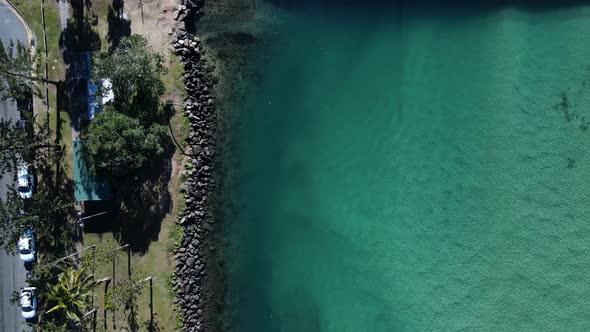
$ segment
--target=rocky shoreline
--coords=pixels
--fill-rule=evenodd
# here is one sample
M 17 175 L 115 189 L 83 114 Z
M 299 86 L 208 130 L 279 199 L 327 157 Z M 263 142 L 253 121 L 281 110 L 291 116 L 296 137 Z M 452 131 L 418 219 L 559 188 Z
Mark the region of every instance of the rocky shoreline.
M 190 147 L 187 163 L 184 172 L 187 178 L 184 189 L 186 209 L 179 216 L 177 222 L 183 229 L 184 236 L 175 256 L 176 260 L 173 287 L 177 295 L 176 300 L 182 321 L 181 331 L 213 331 L 218 330 L 216 321 L 219 299 L 223 292 L 219 291 L 221 279 L 214 240 L 214 227 L 216 220 L 214 195 L 219 191 L 214 173 L 217 142 L 215 137 L 217 125 L 214 97 L 212 91 L 214 83 L 210 76 L 210 69 L 205 68 L 203 43 L 190 30 L 190 26 L 201 14 L 201 10 L 204 4 L 204 0 L 179 0 L 179 5 L 174 14 L 176 22 L 174 28 L 171 49 L 180 58 L 184 71 L 186 95 L 184 110 L 190 124 L 191 129 L 187 140 Z

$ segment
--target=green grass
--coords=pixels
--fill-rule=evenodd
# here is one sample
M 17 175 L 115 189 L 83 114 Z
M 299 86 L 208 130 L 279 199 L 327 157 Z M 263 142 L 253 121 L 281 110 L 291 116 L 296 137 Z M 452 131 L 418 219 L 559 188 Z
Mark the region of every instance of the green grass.
M 108 14 L 108 9 L 112 2 L 113 1 L 97 0 L 93 2 L 92 11 L 98 17 L 98 21 L 95 30 L 99 33 L 101 41 L 101 51 L 108 51 L 110 45 L 107 38 L 108 28 L 108 24 L 107 20 Z
M 154 297 L 154 308 L 157 324 L 161 331 L 173 331 L 176 324 L 176 317 L 172 309 L 174 305 L 171 300 L 175 295 L 171 292 L 170 283 L 172 275 L 172 262 L 173 258 L 169 251 L 174 240 L 170 233 L 174 226 L 173 216 L 169 215 L 162 224 L 160 240 L 151 244 L 148 252 L 144 255 L 132 254 L 131 265 L 133 279 L 150 276 L 154 277 L 153 285 Z M 84 234 L 85 246 L 96 244 L 111 248 L 119 246 L 112 233 Z M 146 282 L 137 299 L 138 311 L 138 323 L 149 321 L 149 287 Z M 127 257 L 125 252 L 119 252 L 115 265 L 115 281 L 118 282 L 127 278 Z M 112 264 L 108 263 L 97 268 L 95 274 L 97 278 L 112 277 Z M 117 328 L 127 327 L 123 310 L 119 310 L 116 314 Z M 101 311 L 103 307 L 102 292 L 97 289 L 95 304 Z M 110 327 L 112 317 L 109 312 L 108 322 Z
M 166 74 L 162 77 L 167 92 L 167 96 L 173 94 L 179 97 L 185 97 L 184 76 L 184 72 L 181 64 L 179 58 L 175 56 L 171 56 L 169 61 L 165 65 L 168 70 Z
M 163 219 L 158 240 L 151 243 L 147 252 L 143 255 L 137 254 L 132 255 L 132 275 L 137 276 L 154 276 L 154 309 L 157 325 L 161 331 L 176 331 L 179 324 L 178 316 L 171 310 L 176 306 L 172 301 L 175 295 L 171 287 L 172 274 L 174 269 L 174 260 L 173 251 L 179 244 L 183 235 L 182 227 L 175 223 L 175 218 L 184 206 L 183 197 L 180 191 L 183 181 L 181 177 L 179 169 L 172 174 L 168 188 L 173 202 L 174 210 Z M 168 71 L 163 80 L 167 92 L 163 99 L 173 99 L 177 101 L 178 95 L 184 91 L 182 76 L 182 69 L 176 57 L 172 57 L 172 61 L 166 63 Z M 175 136 L 180 144 L 184 145 L 190 128 L 181 107 L 175 106 L 178 111 L 171 119 L 171 123 Z M 89 234 L 84 235 L 85 246 L 94 244 L 115 247 L 118 243 L 112 233 Z M 138 298 L 138 322 L 145 322 L 149 321 L 149 293 L 148 284 L 144 284 L 143 292 Z M 126 278 L 126 257 L 124 253 L 120 253 L 118 262 L 116 263 L 117 279 Z M 96 275 L 101 278 L 112 275 L 112 264 L 106 264 L 97 271 Z M 126 327 L 122 310 L 116 314 L 118 328 Z M 184 164 L 182 154 L 176 153 L 172 162 L 182 168 Z M 100 15 L 97 31 L 101 30 L 101 22 L 107 22 Z M 97 298 L 97 305 L 101 308 L 102 299 Z M 109 313 L 109 328 L 112 327 L 111 317 Z M 94 5 L 99 5 L 104 2 L 98 1 Z M 102 10 L 95 8 L 95 14 Z M 102 11 L 106 14 L 106 5 Z M 147 330 L 141 326 L 139 330 Z M 108 44 L 103 42 L 103 46 Z
M 160 331 L 174 331 L 178 325 L 178 318 L 171 309 L 176 306 L 171 302 L 175 295 L 171 289 L 170 283 L 174 266 L 174 258 L 172 252 L 182 237 L 182 228 L 174 223 L 182 202 L 180 172 L 176 170 L 170 179 L 169 190 L 176 209 L 166 216 L 162 222 L 158 241 L 152 242 L 147 252 L 142 255 L 132 255 L 132 271 L 135 276 L 154 276 L 154 310 Z M 64 79 L 65 69 L 59 44 L 61 31 L 59 14 L 56 1 L 46 1 L 45 12 L 48 52 L 49 77 L 53 79 Z M 62 166 L 68 177 L 72 177 L 72 141 L 69 115 L 65 112 L 60 113 L 61 120 L 58 125 L 55 103 L 55 89 L 50 87 L 49 105 L 50 125 L 54 131 L 59 125 L 61 132 L 61 143 L 67 147 Z M 37 53 L 41 56 L 39 64 L 44 64 L 43 35 L 42 30 L 40 1 L 14 0 L 13 4 L 26 16 L 36 34 L 37 40 Z M 173 99 L 177 103 L 184 90 L 181 65 L 175 56 L 170 56 L 171 60 L 164 65 L 169 69 L 163 79 L 167 92 L 163 99 Z M 111 0 L 95 0 L 91 10 L 98 18 L 97 25 L 92 28 L 99 34 L 101 42 L 101 50 L 108 50 L 109 45 L 106 35 L 108 31 L 107 13 Z M 98 244 L 114 248 L 119 244 L 112 233 L 86 233 L 84 246 Z M 176 107 L 179 111 L 171 120 L 174 133 L 180 144 L 185 144 L 184 139 L 190 129 L 180 107 Z M 138 322 L 145 322 L 149 320 L 149 293 L 148 284 L 144 284 L 143 292 L 138 298 Z M 116 264 L 117 280 L 126 279 L 126 255 L 122 251 Z M 110 263 L 97 268 L 95 274 L 97 278 L 112 276 L 112 267 Z M 99 318 L 102 318 L 103 299 L 101 289 L 96 290 L 95 306 L 99 309 Z M 46 118 L 45 107 L 39 99 L 37 106 L 38 121 L 44 122 Z M 123 311 L 116 313 L 117 330 L 126 327 Z M 183 166 L 182 157 L 177 153 L 172 161 L 179 167 Z M 107 321 L 109 329 L 112 329 L 112 316 L 109 312 Z M 142 326 L 139 330 L 148 330 Z
M 61 35 L 60 18 L 56 2 L 48 1 L 45 4 L 45 17 L 47 38 L 49 77 L 55 79 L 63 78 L 65 70 L 59 44 Z M 44 49 L 41 10 L 41 1 L 17 0 L 12 0 L 12 2 L 26 18 L 30 23 L 35 33 L 37 41 L 37 52 L 42 56 L 41 60 L 44 61 Z
M 55 2 L 49 1 L 45 3 L 45 17 L 47 40 L 47 51 L 48 75 L 50 79 L 59 80 L 64 78 L 65 72 L 65 68 L 60 47 L 61 29 L 59 11 Z M 41 8 L 41 1 L 12 0 L 12 2 L 27 19 L 35 33 L 37 42 L 38 65 L 42 73 L 44 68 L 45 58 L 45 52 L 43 40 L 43 34 Z M 61 129 L 62 137 L 61 144 L 66 144 L 66 154 L 64 162 L 68 165 L 71 163 L 72 156 L 71 135 L 69 115 L 65 112 L 61 112 Z M 50 126 L 55 135 L 56 127 L 57 113 L 55 104 L 56 102 L 56 91 L 54 87 L 49 85 L 49 104 Z M 43 98 L 37 98 L 36 107 L 37 121 L 41 123 L 45 122 L 47 109 L 43 102 Z M 45 88 L 41 87 L 43 97 Z
M 67 177 L 71 179 L 73 176 L 72 169 L 73 157 L 72 134 L 70 124 L 70 117 L 68 113 L 64 111 L 60 111 L 60 126 L 61 137 L 60 144 L 65 146 L 65 151 L 62 162 L 62 168 L 68 172 Z M 52 139 L 55 139 L 56 130 L 57 126 L 57 115 L 54 107 L 50 107 L 50 128 L 54 129 Z

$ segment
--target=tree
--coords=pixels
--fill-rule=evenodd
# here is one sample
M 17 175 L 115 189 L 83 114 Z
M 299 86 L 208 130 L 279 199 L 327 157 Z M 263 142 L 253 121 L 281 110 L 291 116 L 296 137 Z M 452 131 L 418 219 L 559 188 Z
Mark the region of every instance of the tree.
M 72 208 L 71 202 L 66 196 L 59 193 L 52 194 L 44 187 L 38 190 L 32 198 L 26 201 L 20 198 L 14 188 L 10 188 L 5 199 L 0 202 L 0 243 L 0 248 L 4 248 L 8 252 L 14 252 L 19 236 L 23 233 L 26 228 L 30 227 L 34 229 L 37 237 L 37 246 L 48 258 L 52 254 L 61 255 L 63 247 L 68 245 L 71 240 L 67 235 L 64 229 L 65 225 L 64 221 Z
M 0 120 L 0 174 L 7 172 L 13 172 L 21 161 L 31 163 L 36 159 L 38 150 L 49 148 L 62 148 L 58 145 L 47 144 L 48 138 L 48 131 L 47 127 L 41 126 L 32 119 L 23 119 L 18 122 L 13 122 L 9 120 Z
M 106 309 L 114 312 L 123 308 L 127 315 L 127 322 L 130 330 L 135 331 L 139 330 L 137 318 L 138 307 L 137 300 L 138 297 L 142 292 L 143 287 L 141 282 L 142 278 L 135 277 L 130 279 L 123 279 L 117 283 L 116 287 L 113 287 L 106 297 L 105 302 Z
M 83 315 L 90 306 L 95 284 L 92 275 L 87 274 L 85 268 L 81 268 L 76 270 L 69 266 L 59 275 L 57 284 L 49 285 L 49 290 L 47 294 L 47 298 L 50 302 L 51 307 L 47 312 L 48 314 L 54 312 L 58 313 L 69 322 L 80 322 Z
M 0 120 L 0 174 L 9 171 L 14 171 L 19 162 L 26 158 L 30 157 L 29 153 L 31 152 L 33 143 L 29 139 L 28 134 L 16 124 L 8 120 Z
M 31 92 L 39 94 L 37 82 L 44 82 L 58 86 L 61 82 L 43 78 L 37 71 L 33 65 L 35 62 L 28 50 L 20 41 L 15 44 L 12 40 L 6 49 L 0 40 L 0 82 L 5 82 L 5 84 L 0 84 L 0 100 L 11 98 L 16 98 Z
M 40 187 L 33 197 L 29 208 L 32 214 L 38 215 L 38 222 L 33 225 L 37 234 L 38 248 L 44 251 L 45 258 L 49 258 L 53 255 L 61 255 L 73 245 L 67 222 L 72 216 L 73 210 L 73 200 L 64 189 L 52 190 L 46 186 Z
M 148 46 L 146 38 L 135 34 L 128 37 L 122 38 L 119 45 L 112 53 L 104 52 L 99 54 L 93 58 L 93 79 L 98 86 L 102 86 L 101 82 L 106 79 L 110 80 L 114 97 L 113 106 L 116 111 L 141 120 L 144 124 L 153 122 L 158 118 L 159 106 L 159 97 L 164 93 L 164 85 L 160 76 L 166 71 L 162 64 L 162 56 L 152 51 Z
M 10 190 L 7 194 L 6 200 L 0 201 L 0 227 L 2 230 L 0 233 L 0 247 L 4 248 L 7 252 L 16 252 L 18 238 L 22 235 L 25 229 L 30 226 L 36 225 L 39 221 L 39 216 L 25 212 L 24 201 L 17 197 L 16 191 Z
M 88 163 L 90 172 L 93 176 L 107 180 L 114 185 L 124 185 L 132 179 L 139 177 L 141 171 L 155 158 L 161 157 L 168 140 L 164 127 L 155 123 L 146 128 L 137 119 L 112 111 L 103 111 L 91 122 L 88 132 L 88 137 L 84 146 L 84 155 Z

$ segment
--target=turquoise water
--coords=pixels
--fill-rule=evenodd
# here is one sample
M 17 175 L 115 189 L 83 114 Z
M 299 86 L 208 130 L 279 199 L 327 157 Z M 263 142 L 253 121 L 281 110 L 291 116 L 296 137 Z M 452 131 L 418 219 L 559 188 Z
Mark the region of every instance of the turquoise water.
M 250 62 L 259 73 L 241 103 L 239 123 L 235 133 L 232 176 L 239 181 L 228 181 L 226 220 L 229 244 L 226 250 L 229 286 L 228 309 L 234 331 L 578 331 L 590 329 L 590 129 L 590 8 L 585 7 L 545 10 L 498 8 L 451 14 L 436 9 L 421 15 L 416 8 L 394 10 L 289 10 L 274 27 L 276 35 L 266 50 Z

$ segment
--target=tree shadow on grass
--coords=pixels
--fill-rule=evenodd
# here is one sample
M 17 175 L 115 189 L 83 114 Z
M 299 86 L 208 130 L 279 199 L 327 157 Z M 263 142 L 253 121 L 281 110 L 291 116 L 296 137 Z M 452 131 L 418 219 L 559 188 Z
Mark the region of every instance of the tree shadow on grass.
M 64 88 L 60 90 L 59 100 L 62 105 L 59 109 L 65 111 L 69 114 L 71 121 L 69 126 L 79 133 L 81 129 L 80 126 L 79 115 L 86 112 L 87 108 L 87 99 L 88 97 L 86 85 L 86 80 L 68 80 L 62 84 Z M 71 138 L 75 140 L 77 138 L 73 137 Z M 77 117 L 75 113 L 79 114 Z
M 152 241 L 157 241 L 161 226 L 161 223 L 167 213 L 171 212 L 172 206 L 171 196 L 168 190 L 168 184 L 170 180 L 172 169 L 172 163 L 171 159 L 174 149 L 170 142 L 168 143 L 163 157 L 159 160 L 154 162 L 150 165 L 150 169 L 143 172 L 143 178 L 133 182 L 133 185 L 128 186 L 119 193 L 120 205 L 120 212 L 117 218 L 121 227 L 119 238 L 122 243 L 128 243 L 132 251 L 138 253 L 145 253 Z
M 84 220 L 84 229 L 86 233 L 106 233 L 118 228 L 117 218 L 118 212 L 116 200 L 97 200 L 95 201 L 84 201 L 84 212 L 86 217 L 91 216 L 95 216 L 88 219 Z M 105 212 L 107 214 L 100 214 Z
M 62 256 L 71 249 L 73 245 L 69 230 L 69 225 L 68 221 L 73 218 L 73 211 L 70 203 L 74 200 L 73 193 L 74 184 L 72 179 L 67 176 L 69 169 L 64 169 L 64 165 L 61 160 L 64 156 L 62 148 L 60 152 L 52 153 L 54 157 L 50 160 L 47 158 L 41 158 L 37 164 L 37 169 L 43 176 L 43 184 L 35 194 L 31 203 L 32 210 L 37 212 L 42 223 L 36 226 L 46 228 L 38 234 L 45 234 L 43 239 L 41 235 L 38 240 L 38 250 L 44 253 L 44 258 L 49 261 L 53 258 Z
M 64 63 L 67 65 L 66 72 L 66 80 L 76 79 L 82 76 L 88 77 L 90 73 L 80 74 L 80 64 L 81 60 L 80 55 L 83 52 L 93 52 L 101 50 L 101 42 L 99 34 L 92 28 L 98 21 L 87 18 L 84 14 L 84 2 L 81 0 L 71 1 L 72 13 L 72 17 L 68 19 L 66 28 L 62 31 L 60 39 L 60 47 L 63 52 Z
M 64 62 L 66 66 L 65 80 L 63 81 L 59 90 L 58 98 L 60 106 L 59 109 L 66 111 L 70 116 L 72 128 L 76 131 L 80 130 L 78 121 L 79 115 L 87 109 L 87 81 L 90 77 L 90 53 L 101 50 L 101 42 L 99 34 L 94 31 L 93 27 L 98 21 L 87 18 L 84 14 L 84 7 L 88 13 L 88 6 L 89 2 L 82 0 L 71 0 L 72 17 L 68 19 L 66 28 L 62 32 L 60 40 L 60 46 L 62 50 Z
M 124 7 L 124 0 L 113 0 L 112 3 L 112 7 L 119 16 L 122 15 Z
M 123 17 L 123 0 L 114 0 L 112 6 L 108 6 L 107 22 L 108 20 L 108 28 L 107 39 L 110 43 L 109 51 L 112 52 L 118 45 L 121 39 L 130 35 L 131 33 L 131 21 Z
M 99 34 L 93 30 L 93 26 L 96 25 L 95 20 L 91 20 L 83 16 L 81 17 L 74 16 L 73 18 L 68 19 L 66 29 L 62 33 L 60 41 L 60 45 L 64 52 L 64 61 L 68 62 L 68 55 L 76 52 L 95 51 L 99 51 L 101 47 L 101 42 Z

